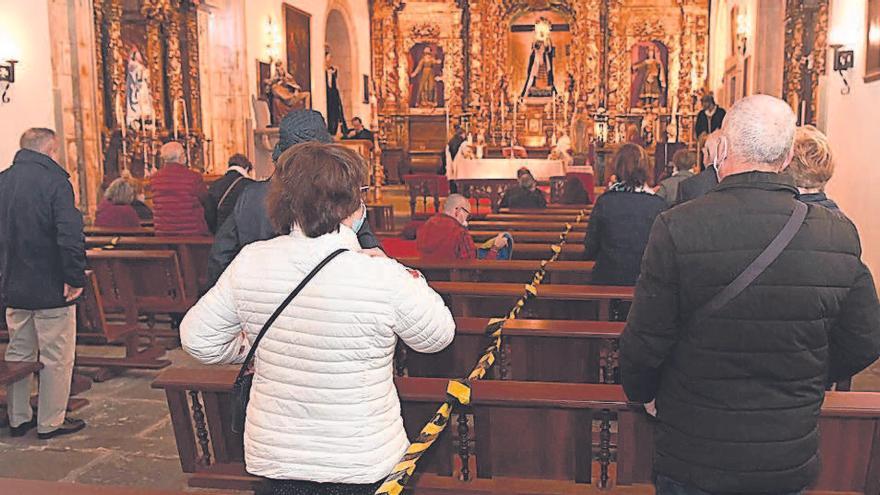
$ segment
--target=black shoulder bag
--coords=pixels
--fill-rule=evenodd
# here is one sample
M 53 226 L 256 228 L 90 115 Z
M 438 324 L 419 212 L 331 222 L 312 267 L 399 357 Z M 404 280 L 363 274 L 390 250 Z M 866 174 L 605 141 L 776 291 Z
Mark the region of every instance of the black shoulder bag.
M 692 323 L 702 319 L 720 309 L 736 297 L 760 276 L 779 256 L 794 238 L 805 220 L 808 210 L 807 204 L 797 200 L 792 214 L 780 232 L 752 263 L 728 285 L 695 312 L 691 319 Z
M 232 389 L 233 403 L 232 431 L 238 433 L 243 432 L 254 372 L 252 368 L 252 363 L 259 344 L 267 331 L 283 311 L 320 270 L 324 267 L 334 258 L 348 249 L 338 249 L 329 255 L 314 268 L 292 291 L 264 324 L 253 343 L 245 360 L 236 378 Z

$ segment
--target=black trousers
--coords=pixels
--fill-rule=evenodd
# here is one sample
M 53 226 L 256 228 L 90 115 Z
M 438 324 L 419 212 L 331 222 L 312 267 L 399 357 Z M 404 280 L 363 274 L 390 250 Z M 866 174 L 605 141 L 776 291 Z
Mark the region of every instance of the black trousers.
M 318 482 L 295 480 L 279 480 L 267 479 L 264 483 L 261 489 L 257 491 L 257 495 L 373 495 L 380 486 L 384 480 L 371 484 L 316 483 Z

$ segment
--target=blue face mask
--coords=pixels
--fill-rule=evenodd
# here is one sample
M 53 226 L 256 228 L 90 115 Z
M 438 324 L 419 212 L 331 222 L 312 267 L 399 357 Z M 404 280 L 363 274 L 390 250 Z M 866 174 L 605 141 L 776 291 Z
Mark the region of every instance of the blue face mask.
M 355 220 L 352 226 L 352 230 L 356 233 L 358 233 L 366 220 L 367 216 L 367 210 L 365 205 L 362 201 L 362 215 L 359 219 Z

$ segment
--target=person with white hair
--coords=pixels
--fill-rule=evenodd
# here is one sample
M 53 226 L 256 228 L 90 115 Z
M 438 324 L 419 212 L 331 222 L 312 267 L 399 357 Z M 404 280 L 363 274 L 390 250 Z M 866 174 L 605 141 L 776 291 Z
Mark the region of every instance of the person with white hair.
M 792 160 L 796 118 L 790 107 L 780 99 L 758 94 L 738 101 L 724 119 L 718 153 L 719 185 L 708 194 L 659 214 L 652 228 L 628 321 L 620 341 L 621 378 L 628 398 L 656 414 L 654 470 L 658 495 L 724 493 L 749 494 L 799 494 L 814 481 L 819 469 L 817 424 L 827 381 L 843 381 L 873 363 L 880 354 L 880 305 L 872 276 L 861 259 L 858 232 L 850 221 L 826 208 L 798 201 L 799 192 L 790 174 L 782 174 Z
M 721 138 L 721 132 L 718 130 L 706 136 L 703 143 L 702 150 L 703 163 L 706 164 L 705 169 L 693 177 L 687 178 L 679 183 L 676 193 L 675 200 L 675 204 L 679 204 L 703 196 L 717 186 L 719 180 L 717 172 L 718 156 L 718 149 Z
M 443 211 L 432 217 L 419 228 L 417 234 L 417 248 L 422 258 L 433 260 L 504 259 L 509 258 L 510 252 L 509 246 L 512 240 L 508 233 L 500 233 L 494 237 L 481 248 L 477 248 L 470 233 L 467 228 L 469 218 L 471 213 L 469 200 L 460 194 L 450 194 L 444 203 Z
M 206 186 L 200 173 L 190 169 L 187 165 L 187 156 L 184 148 L 179 142 L 168 142 L 160 148 L 161 169 L 150 177 L 153 196 L 155 230 L 157 235 L 209 235 L 208 226 L 215 212 Z

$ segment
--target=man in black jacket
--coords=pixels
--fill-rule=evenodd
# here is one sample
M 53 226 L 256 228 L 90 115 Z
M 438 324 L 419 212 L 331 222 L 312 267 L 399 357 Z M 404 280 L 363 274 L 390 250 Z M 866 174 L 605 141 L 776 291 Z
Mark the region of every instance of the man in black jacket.
M 628 398 L 644 404 L 656 400 L 655 467 L 657 495 L 718 493 L 773 494 L 799 493 L 815 479 L 819 469 L 817 423 L 827 380 L 843 380 L 870 365 L 880 355 L 880 307 L 872 276 L 861 260 L 859 237 L 853 223 L 821 206 L 810 205 L 805 221 L 789 245 L 750 286 L 725 305 L 694 322 L 694 313 L 734 280 L 774 239 L 795 210 L 798 191 L 789 175 L 779 174 L 791 161 L 796 117 L 786 103 L 762 94 L 741 99 L 725 119 L 719 155 L 721 184 L 707 195 L 662 213 L 654 223 L 628 322 L 621 339 L 621 376 Z
M 40 375 L 38 413 L 35 419 L 30 404 L 31 376 L 8 386 L 7 397 L 11 437 L 22 436 L 36 426 L 39 439 L 46 439 L 78 431 L 85 427 L 84 421 L 66 417 L 75 352 L 76 313 L 74 304 L 86 285 L 84 240 L 82 215 L 75 206 L 73 189 L 66 171 L 56 162 L 58 143 L 54 130 L 33 128 L 23 134 L 12 166 L 0 175 L 0 276 L 7 310 L 5 316 L 11 338 L 5 354 L 5 360 L 15 362 L 39 360 L 43 365 Z
M 224 222 L 215 236 L 210 255 L 206 286 L 202 288 L 204 293 L 213 286 L 227 267 L 243 247 L 253 242 L 271 239 L 279 235 L 270 222 L 266 209 L 266 199 L 269 188 L 269 181 L 254 182 L 241 193 L 229 218 Z M 311 141 L 331 143 L 333 139 L 327 131 L 327 126 L 322 115 L 314 110 L 298 110 L 287 114 L 279 127 L 279 140 L 273 153 L 273 160 L 277 161 L 283 152 L 295 144 Z M 357 234 L 362 248 L 371 250 L 379 247 L 379 242 L 371 230 L 369 222 L 365 222 Z
M 241 154 L 236 154 L 229 158 L 227 172 L 207 189 L 213 208 L 216 212 L 215 216 L 208 228 L 215 234 L 217 230 L 231 214 L 239 196 L 247 186 L 254 182 L 250 177 L 253 166 L 247 157 Z
M 712 94 L 706 94 L 701 98 L 702 109 L 699 113 L 696 120 L 695 127 L 696 140 L 699 140 L 700 136 L 704 134 L 710 134 L 721 128 L 726 114 L 725 110 L 717 105 Z

